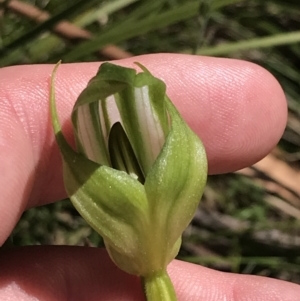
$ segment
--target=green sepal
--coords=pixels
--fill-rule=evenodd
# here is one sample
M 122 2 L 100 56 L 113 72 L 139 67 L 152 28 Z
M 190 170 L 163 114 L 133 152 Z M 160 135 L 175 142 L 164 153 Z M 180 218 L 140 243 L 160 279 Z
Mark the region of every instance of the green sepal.
M 54 77 L 58 64 L 53 72 L 52 81 L 51 94 L 50 98 L 52 121 L 56 139 L 62 154 L 64 173 L 64 181 L 66 190 L 73 204 L 86 221 L 102 236 L 106 244 L 113 246 L 114 249 L 121 253 L 128 254 L 132 257 L 139 256 L 138 252 L 143 252 L 139 237 L 143 236 L 149 223 L 147 216 L 148 206 L 143 185 L 125 172 L 116 170 L 106 166 L 100 166 L 74 151 L 69 145 L 63 136 L 56 109 L 54 87 Z
M 104 99 L 113 94 L 117 93 L 121 91 L 129 85 L 130 86 L 134 85 L 136 73 L 134 69 L 119 66 L 108 63 L 102 63 L 96 75 L 89 81 L 88 85 L 88 89 L 84 89 L 79 96 L 73 109 L 73 112 L 80 106 L 84 104 L 88 104 L 92 102 L 99 101 L 100 99 Z
M 177 255 L 172 251 L 176 242 L 179 240 L 181 235 L 192 219 L 195 213 L 204 189 L 206 183 L 207 173 L 207 162 L 205 150 L 200 140 L 192 131 L 183 120 L 171 102 L 166 95 L 166 102 L 167 108 L 171 121 L 171 128 L 163 148 L 161 152 L 148 174 L 144 185 L 149 203 L 150 219 L 152 224 L 160 230 L 153 238 L 152 243 L 157 245 L 153 247 L 161 250 L 160 254 L 162 262 L 166 265 Z

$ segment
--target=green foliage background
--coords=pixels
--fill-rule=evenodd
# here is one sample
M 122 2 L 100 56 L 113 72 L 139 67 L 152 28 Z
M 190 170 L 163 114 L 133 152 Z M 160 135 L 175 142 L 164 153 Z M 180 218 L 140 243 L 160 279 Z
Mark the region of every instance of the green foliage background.
M 2 14 L 0 20 L 0 66 L 35 63 L 54 63 L 61 59 L 65 62 L 92 61 L 110 59 L 98 51 L 108 44 L 113 44 L 135 55 L 149 53 L 167 52 L 186 53 L 239 58 L 258 63 L 274 74 L 284 88 L 288 100 L 289 112 L 289 121 L 284 135 L 277 148 L 280 154 L 279 159 L 296 172 L 300 173 L 300 84 L 300 2 L 296 0 L 114 0 L 107 1 L 90 0 L 31 0 L 18 2 L 30 4 L 35 7 L 48 12 L 52 16 L 46 21 L 39 24 L 31 18 L 12 9 L 9 1 L 0 2 Z M 282 184 L 262 172 L 255 171 L 254 176 L 248 177 L 238 174 L 233 174 L 210 177 L 204 197 L 192 225 L 186 231 L 179 258 L 225 271 L 263 275 L 300 283 L 300 217 L 296 214 L 300 209 L 300 198 L 299 191 L 290 191 L 294 197 L 292 205 L 288 198 L 278 192 L 271 191 L 265 183 Z M 16 246 L 32 244 L 89 244 L 101 246 L 101 238 L 89 228 L 73 208 L 68 200 L 26 211 L 11 237 Z M 92 33 L 93 39 L 70 38 L 53 33 L 53 28 L 60 20 L 66 20 Z M 281 206 L 274 206 L 274 200 Z

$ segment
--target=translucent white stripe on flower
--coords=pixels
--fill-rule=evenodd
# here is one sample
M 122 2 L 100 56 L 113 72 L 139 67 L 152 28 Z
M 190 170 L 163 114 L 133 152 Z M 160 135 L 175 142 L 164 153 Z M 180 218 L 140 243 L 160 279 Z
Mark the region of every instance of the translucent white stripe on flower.
M 106 105 L 107 111 L 109 118 L 110 121 L 109 130 L 111 129 L 112 125 L 116 123 L 116 122 L 120 122 L 122 123 L 118 107 L 117 106 L 115 97 L 112 95 L 108 97 L 107 97 L 105 101 L 106 101 Z M 108 135 L 107 136 L 108 138 Z
M 157 116 L 153 109 L 149 95 L 149 89 L 147 85 L 143 87 L 134 89 L 135 101 L 136 108 L 138 120 L 140 135 L 143 139 L 144 149 L 147 153 L 147 166 L 151 166 L 158 156 L 165 141 L 164 133 Z
M 77 113 L 77 121 L 78 139 L 79 137 L 81 151 L 91 160 L 95 162 L 99 162 L 101 159 L 99 147 L 99 144 L 96 138 L 96 135 L 92 120 L 92 118 L 90 118 L 90 106 L 88 105 L 84 105 L 80 107 L 79 106 Z

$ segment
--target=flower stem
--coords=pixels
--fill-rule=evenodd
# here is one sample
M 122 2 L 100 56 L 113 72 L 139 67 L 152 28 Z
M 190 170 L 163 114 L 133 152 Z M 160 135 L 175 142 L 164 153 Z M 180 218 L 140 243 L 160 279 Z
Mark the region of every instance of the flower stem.
M 145 293 L 147 301 L 177 301 L 177 299 L 175 291 L 173 285 L 169 276 L 165 270 L 164 270 L 149 276 L 143 277 L 142 280 Z

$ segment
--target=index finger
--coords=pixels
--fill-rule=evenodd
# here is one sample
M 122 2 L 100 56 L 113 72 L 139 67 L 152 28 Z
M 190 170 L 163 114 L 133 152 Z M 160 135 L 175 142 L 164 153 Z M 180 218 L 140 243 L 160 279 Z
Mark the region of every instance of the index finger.
M 152 73 L 165 81 L 168 95 L 190 125 L 203 141 L 207 151 L 210 173 L 220 173 L 235 170 L 254 163 L 266 155 L 277 142 L 283 131 L 286 121 L 286 104 L 284 95 L 278 83 L 267 71 L 256 65 L 246 62 L 234 60 L 171 54 L 157 54 L 137 57 L 115 62 L 126 66 L 134 67 L 134 62 L 138 61 L 147 67 Z M 54 139 L 49 116 L 49 81 L 53 65 L 37 65 L 4 68 L 0 72 L 1 84 L 0 93 L 0 164 L 2 171 L 0 178 L 0 186 L 2 190 L 2 199 L 0 203 L 0 218 L 2 225 L 0 232 L 0 242 L 7 237 L 24 209 L 30 206 L 39 205 L 66 197 L 63 186 L 60 155 Z M 65 134 L 69 137 L 73 136 L 69 121 L 72 107 L 78 95 L 98 69 L 99 63 L 63 64 L 59 69 L 56 80 L 56 97 L 61 121 L 65 124 Z

